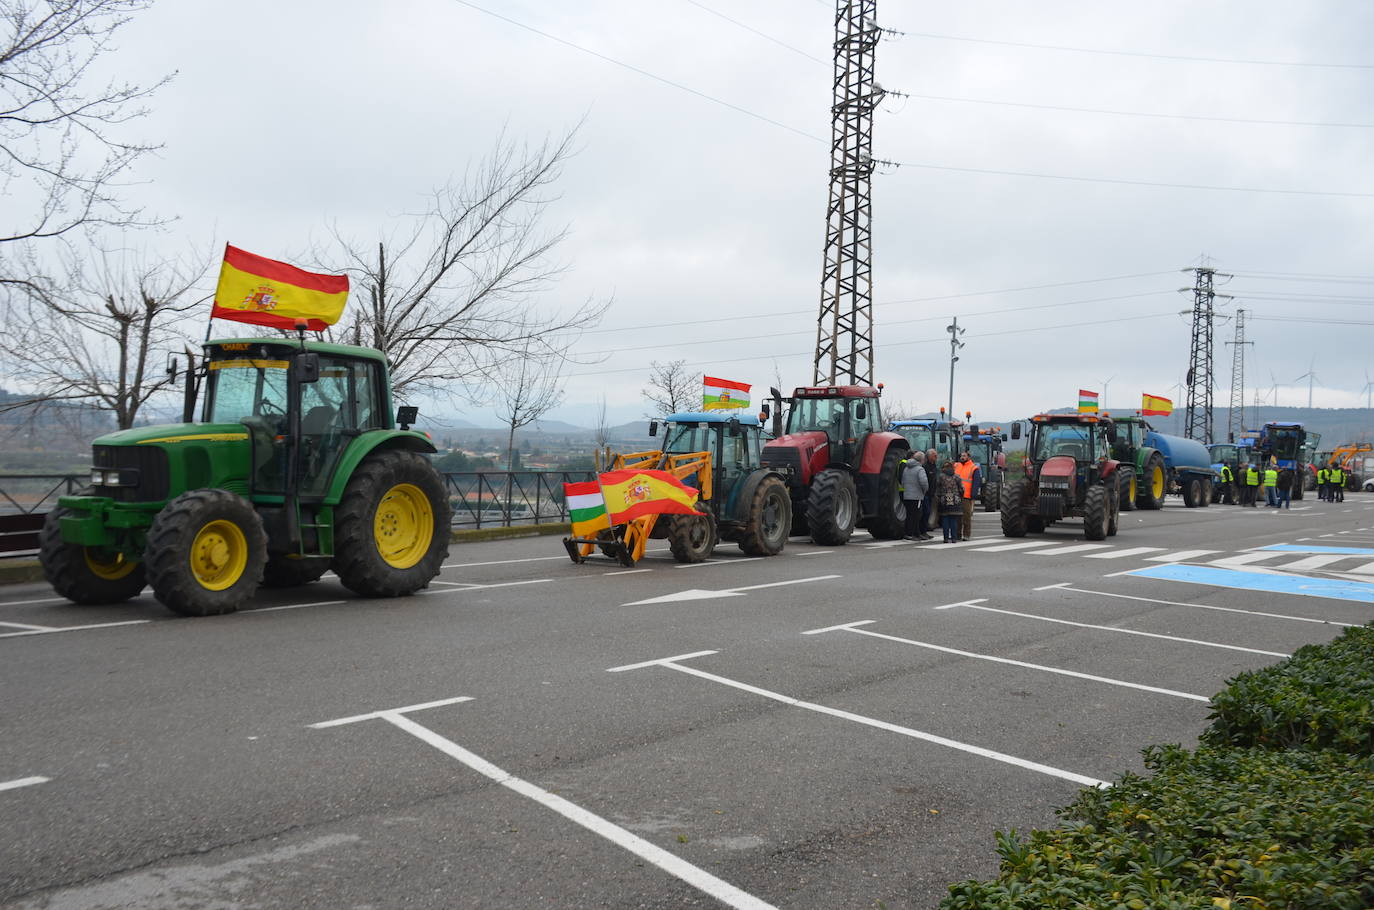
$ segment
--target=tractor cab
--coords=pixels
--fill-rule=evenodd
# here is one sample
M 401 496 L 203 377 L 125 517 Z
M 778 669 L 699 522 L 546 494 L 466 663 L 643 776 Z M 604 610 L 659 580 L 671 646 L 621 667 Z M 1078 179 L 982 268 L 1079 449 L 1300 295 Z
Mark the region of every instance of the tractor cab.
M 927 418 L 893 421 L 888 428 L 902 436 L 909 442 L 912 451 L 927 452 L 931 449 L 935 449 L 939 463 L 947 461 L 956 461 L 963 450 L 964 431 L 964 423 L 958 419 L 946 420 L 942 408 L 940 418 Z
M 822 433 L 829 448 L 828 462 L 834 464 L 856 465 L 864 439 L 871 433 L 880 432 L 883 428 L 877 389 L 859 386 L 796 387 L 788 410 L 784 436 Z
M 737 414 L 719 410 L 708 412 L 682 412 L 665 417 L 663 454 L 668 455 L 683 455 L 700 452 L 710 452 L 711 484 L 705 488 L 696 472 L 681 478 L 686 485 L 715 492 L 708 500 L 715 511 L 732 511 L 742 488 L 741 480 L 760 467 L 762 426 L 757 416 L 746 413 Z
M 1004 536 L 1013 537 L 1042 532 L 1048 524 L 1070 517 L 1083 517 L 1086 539 L 1099 541 L 1117 533 L 1120 500 L 1118 461 L 1112 458 L 1112 446 L 1119 440 L 1115 423 L 1095 414 L 1040 414 L 1030 419 L 1025 479 L 1010 484 L 1001 501 L 1001 517 Z M 1019 438 L 1019 424 L 1013 426 L 1012 438 Z

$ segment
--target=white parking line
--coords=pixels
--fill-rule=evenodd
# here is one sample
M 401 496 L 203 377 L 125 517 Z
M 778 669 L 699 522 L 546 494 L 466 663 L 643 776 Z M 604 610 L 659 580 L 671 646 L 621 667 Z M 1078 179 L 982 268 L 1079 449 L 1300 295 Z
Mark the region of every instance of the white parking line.
M 6 601 L 0 602 L 0 607 L 9 606 L 34 605 L 53 603 L 72 603 L 66 598 L 58 597 L 46 598 L 16 601 Z
M 1292 656 L 1286 652 L 1276 652 L 1181 637 L 1165 634 L 1149 632 L 1119 627 L 1084 623 L 1053 617 L 1049 617 L 983 606 L 973 601 L 932 608 L 936 609 L 946 609 L 960 606 L 972 609 L 1018 617 L 1085 628 L 1167 640 L 1210 647 L 1278 657 Z
M 843 719 L 965 752 L 1087 786 L 1102 788 L 1110 786 L 1108 782 L 944 737 L 818 704 L 799 700 L 774 692 L 679 664 L 677 661 L 718 653 L 712 650 L 613 668 L 607 672 L 620 672 L 654 666 L 658 666 L 691 675 L 754 694 L 795 707 Z
M 699 563 L 678 564 L 673 567 L 677 569 L 697 568 L 709 566 L 728 565 L 747 563 L 764 559 L 765 557 L 740 557 L 742 558 L 720 559 L 709 559 Z
M 1066 555 L 1107 548 L 1111 545 L 1091 543 L 1092 544 L 1079 544 L 1050 550 L 1036 551 L 1027 555 Z
M 1166 562 L 1184 562 L 1198 559 L 1200 557 L 1215 554 L 1223 551 L 1205 549 L 1197 550 L 1186 550 L 1154 556 L 1145 557 L 1147 561 Z
M 1311 556 L 1292 562 L 1272 567 L 1284 571 L 1302 571 L 1321 568 L 1332 563 L 1341 561 L 1350 558 L 1346 553 L 1339 555 L 1319 555 Z
M 99 629 L 150 623 L 150 619 L 137 620 L 63 627 L 56 627 L 37 630 L 30 630 L 8 633 L 0 633 L 0 638 L 8 638 L 52 634 L 75 631 Z
M 1118 679 L 1093 675 L 1070 670 L 968 651 L 876 632 L 857 627 L 870 624 L 874 620 L 864 620 L 828 628 L 823 631 L 847 631 L 950 654 L 1102 683 L 1149 692 L 1204 702 L 1210 701 L 1210 697 L 1136 683 Z
M 500 785 L 534 801 L 586 829 L 608 840 L 728 906 L 742 910 L 775 910 L 772 906 L 723 880 L 605 819 L 551 792 L 516 776 L 407 717 L 405 713 L 470 700 L 466 696 L 309 725 L 315 729 L 372 719 L 384 720 Z
M 10 627 L 24 630 L 41 631 L 53 631 L 55 627 L 34 625 L 4 621 L 0 621 L 0 626 Z
M 50 778 L 39 776 L 33 776 L 4 782 L 0 782 L 0 791 L 16 789 L 48 782 Z
M 1154 547 L 1136 547 L 1119 550 L 1114 550 L 1106 553 L 1088 554 L 1082 558 L 1107 559 L 1112 559 L 1121 558 L 1149 553 L 1156 553 L 1161 551 L 1166 548 Z
M 1154 598 L 1075 588 L 1065 584 L 1054 587 L 1061 590 L 1136 601 L 1239 614 L 1346 627 L 1360 624 L 1330 620 L 1233 608 L 1197 603 L 1176 602 Z

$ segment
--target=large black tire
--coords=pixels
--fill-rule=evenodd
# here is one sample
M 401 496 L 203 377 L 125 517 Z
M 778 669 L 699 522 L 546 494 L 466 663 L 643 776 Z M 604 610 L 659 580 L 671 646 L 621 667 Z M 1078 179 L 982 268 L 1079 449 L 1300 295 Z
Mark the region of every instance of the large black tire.
M 1024 501 L 1027 481 L 1017 480 L 1007 485 L 1002 492 L 1000 511 L 1001 528 L 1004 536 L 1014 538 L 1024 537 L 1027 532 L 1027 515 Z
M 272 588 L 296 587 L 318 581 L 329 568 L 330 560 L 323 558 L 290 558 L 283 555 L 271 555 L 264 568 L 262 586 Z
M 814 543 L 827 546 L 837 546 L 846 544 L 854 530 L 858 509 L 858 501 L 853 477 L 845 469 L 829 468 L 818 473 L 813 480 L 806 507 L 806 520 Z
M 799 509 L 795 501 L 791 502 L 791 523 L 790 536 L 809 536 L 810 532 L 805 513 L 805 500 L 803 500 Z
M 267 561 L 266 534 L 260 517 L 245 498 L 222 489 L 198 489 L 181 494 L 168 503 L 155 517 L 148 533 L 145 557 L 148 580 L 158 600 L 175 613 L 192 616 L 208 616 L 234 612 L 250 600 L 257 591 Z
M 678 515 L 666 516 L 668 521 L 667 537 L 671 553 L 678 563 L 699 563 L 710 557 L 713 552 L 718 539 L 716 525 L 713 517 L 705 512 L 692 515 Z
M 1123 464 L 1117 469 L 1123 473 L 1119 476 L 1125 480 L 1121 485 L 1122 492 L 1119 498 L 1119 511 L 1133 511 L 1137 508 L 1138 482 L 1133 467 L 1128 464 Z
M 1209 479 L 1201 482 L 1201 498 L 1198 506 L 1205 508 L 1209 506 L 1213 500 L 1213 482 Z
M 876 498 L 874 513 L 866 522 L 866 528 L 875 539 L 901 539 L 905 532 L 905 509 L 900 486 L 901 463 L 908 454 L 906 449 L 894 446 L 886 452 L 876 480 Z
M 1291 488 L 1291 499 L 1301 501 L 1303 498 L 1303 483 L 1299 482 L 1295 475 Z
M 985 512 L 996 512 L 1000 510 L 1001 500 L 1002 484 L 997 481 L 992 481 L 984 485 L 983 496 L 983 507 Z
M 1026 520 L 1026 530 L 1030 533 L 1034 533 L 1039 534 L 1044 532 L 1046 528 L 1046 521 L 1042 516 L 1036 515 L 1027 515 Z
M 1107 532 L 1107 537 L 1113 537 L 1117 535 L 1119 528 L 1119 522 L 1120 506 L 1122 498 L 1118 488 L 1119 478 L 1108 487 L 1108 502 L 1109 514 Z
M 785 545 L 792 522 L 791 502 L 786 486 L 780 478 L 770 476 L 763 479 L 755 490 L 749 508 L 748 518 L 744 528 L 738 535 L 738 543 L 741 550 L 749 556 L 773 556 L 781 552 Z
M 391 597 L 408 595 L 427 586 L 440 571 L 449 548 L 451 512 L 441 477 L 428 459 L 414 452 L 391 450 L 369 455 L 353 472 L 336 513 L 334 570 L 345 587 L 365 597 Z
M 71 514 L 71 510 L 58 507 L 48 513 L 39 535 L 40 550 L 39 558 L 44 576 L 56 593 L 78 604 L 95 605 L 120 603 L 138 595 L 146 585 L 145 566 L 140 562 L 128 561 L 118 555 L 102 553 L 99 549 L 63 542 L 59 524 L 62 516 Z
M 1184 505 L 1189 508 L 1195 508 L 1205 504 L 1203 500 L 1203 485 L 1201 479 L 1194 477 L 1188 477 L 1180 483 Z
M 1156 510 L 1163 508 L 1165 492 L 1167 488 L 1167 476 L 1162 455 L 1156 452 L 1151 455 L 1145 465 L 1143 480 L 1137 493 L 1137 504 L 1141 509 Z
M 1106 487 L 1100 484 L 1089 487 L 1085 494 L 1084 518 L 1085 539 L 1090 540 L 1104 540 L 1108 534 L 1110 515 L 1110 509 Z

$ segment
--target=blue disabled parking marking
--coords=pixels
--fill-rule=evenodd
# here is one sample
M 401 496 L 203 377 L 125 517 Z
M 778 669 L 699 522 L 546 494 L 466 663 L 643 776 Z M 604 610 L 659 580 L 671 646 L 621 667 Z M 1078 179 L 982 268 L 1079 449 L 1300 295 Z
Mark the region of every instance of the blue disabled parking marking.
M 1279 551 L 1318 554 L 1343 554 L 1361 556 L 1374 555 L 1374 548 L 1345 547 L 1329 546 L 1315 546 L 1282 544 L 1262 547 L 1257 549 L 1268 551 Z
M 1140 569 L 1129 574 L 1133 576 L 1223 587 L 1369 603 L 1374 603 L 1374 584 L 1325 578 L 1310 578 L 1241 571 L 1216 567 L 1170 564 Z

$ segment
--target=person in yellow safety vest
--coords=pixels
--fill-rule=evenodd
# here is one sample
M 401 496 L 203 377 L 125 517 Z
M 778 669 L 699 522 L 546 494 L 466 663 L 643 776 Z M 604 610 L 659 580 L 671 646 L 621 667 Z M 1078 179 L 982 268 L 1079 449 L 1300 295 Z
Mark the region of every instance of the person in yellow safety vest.
M 962 512 L 960 524 L 960 535 L 963 540 L 971 540 L 974 501 L 978 496 L 981 484 L 981 474 L 978 464 L 971 460 L 969 453 L 965 451 L 960 454 L 958 462 L 954 466 L 954 471 L 961 483 L 962 503 Z
M 1276 489 L 1278 472 L 1272 460 L 1265 468 L 1263 476 L 1263 484 L 1265 491 L 1266 503 L 1266 507 L 1277 507 Z
M 1245 470 L 1245 480 L 1246 484 L 1244 505 L 1251 507 L 1256 507 L 1259 489 L 1259 484 L 1260 474 L 1257 466 L 1246 465 Z
M 1327 499 L 1327 483 L 1328 471 L 1326 467 L 1322 466 L 1317 470 L 1316 475 L 1318 498 L 1323 501 Z
M 1344 502 L 1344 485 L 1346 479 L 1344 469 L 1338 464 L 1333 466 L 1329 476 L 1331 485 L 1331 490 L 1333 501 L 1340 502 Z
M 1235 493 L 1235 476 L 1229 465 L 1223 464 L 1221 471 L 1221 482 L 1218 497 L 1219 501 L 1229 504 L 1233 504 L 1236 502 Z

